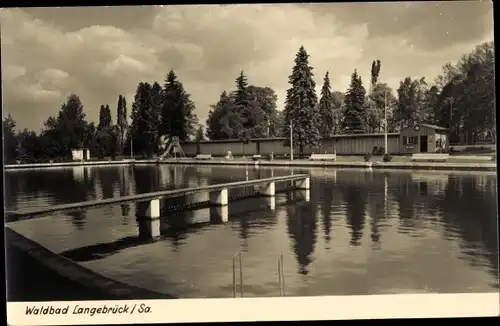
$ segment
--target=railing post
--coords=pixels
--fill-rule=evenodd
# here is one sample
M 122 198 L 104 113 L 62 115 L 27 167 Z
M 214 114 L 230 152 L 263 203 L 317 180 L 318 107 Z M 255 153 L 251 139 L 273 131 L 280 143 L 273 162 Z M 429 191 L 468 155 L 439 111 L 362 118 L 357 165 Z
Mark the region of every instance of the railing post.
M 278 259 L 278 274 L 279 284 L 280 294 L 280 298 L 282 295 L 282 285 L 281 268 L 281 262 L 279 258 Z
M 236 256 L 237 255 L 233 256 L 232 264 L 233 266 L 233 297 L 236 297 L 236 264 L 235 260 Z
M 136 205 L 136 214 L 138 218 L 156 219 L 160 218 L 160 200 L 158 199 L 155 199 L 151 200 L 142 202 L 138 202 Z
M 308 190 L 310 189 L 310 178 L 308 177 L 303 178 L 305 179 L 297 180 L 295 182 L 295 187 L 299 189 Z
M 155 239 L 161 236 L 160 227 L 161 227 L 160 218 L 160 199 L 154 199 L 149 201 L 139 202 L 136 205 L 136 216 L 138 221 L 139 235 L 141 237 L 145 237 Z
M 275 182 L 270 182 L 266 184 L 259 190 L 259 192 L 260 194 L 271 197 L 271 196 L 275 196 Z
M 243 296 L 243 279 L 242 262 L 242 256 L 240 251 L 239 253 L 239 259 L 240 275 L 240 294 L 242 298 Z
M 210 204 L 216 205 L 219 206 L 223 206 L 228 205 L 228 188 L 224 188 L 220 190 L 212 191 L 210 194 Z
M 282 279 L 280 283 L 281 283 L 282 289 L 282 295 L 285 296 L 285 282 L 284 271 L 283 258 L 283 254 L 281 254 L 281 277 Z

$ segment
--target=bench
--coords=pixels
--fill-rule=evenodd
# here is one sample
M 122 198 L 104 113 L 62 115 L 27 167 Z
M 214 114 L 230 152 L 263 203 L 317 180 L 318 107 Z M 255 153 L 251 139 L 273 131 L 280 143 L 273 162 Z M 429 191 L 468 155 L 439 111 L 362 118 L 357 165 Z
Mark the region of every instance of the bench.
M 262 156 L 260 155 L 253 155 L 252 158 L 254 161 L 261 160 L 262 158 Z
M 197 160 L 210 160 L 212 159 L 212 155 L 210 154 L 197 154 L 195 158 Z
M 414 161 L 426 161 L 433 162 L 440 161 L 444 162 L 445 161 L 449 158 L 449 154 L 435 153 L 416 153 L 412 155 L 411 160 Z
M 458 155 L 454 156 L 450 156 L 450 158 L 455 159 L 462 160 L 481 161 L 491 161 L 492 159 L 492 155 L 483 155 L 479 156 L 471 155 Z
M 309 160 L 331 160 L 335 161 L 336 159 L 336 154 L 311 154 Z

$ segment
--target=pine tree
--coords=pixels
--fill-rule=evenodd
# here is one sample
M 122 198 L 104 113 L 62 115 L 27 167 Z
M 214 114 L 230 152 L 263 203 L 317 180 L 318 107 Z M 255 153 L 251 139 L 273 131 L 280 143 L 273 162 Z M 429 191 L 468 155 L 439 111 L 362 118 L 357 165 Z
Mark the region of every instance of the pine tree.
M 339 91 L 335 91 L 333 92 L 332 93 L 332 97 L 334 112 L 334 125 L 332 131 L 333 134 L 339 134 L 343 132 L 342 127 L 343 127 L 344 115 L 344 110 L 343 110 L 345 102 L 345 94 Z
M 326 72 L 323 85 L 321 92 L 321 97 L 319 103 L 319 113 L 321 118 L 320 133 L 322 137 L 327 137 L 332 136 L 335 124 L 334 115 L 334 102 L 331 90 L 330 81 L 328 72 Z
M 158 149 L 160 134 L 160 129 L 161 113 L 163 101 L 163 91 L 161 86 L 158 82 L 154 82 L 150 90 L 151 108 L 150 135 L 150 139 L 152 139 L 153 143 L 154 152 L 156 153 Z
M 179 83 L 181 92 L 181 105 L 180 112 L 182 113 L 180 121 L 181 121 L 183 127 L 182 132 L 180 138 L 182 140 L 187 140 L 191 138 L 189 137 L 195 136 L 196 132 L 196 127 L 198 124 L 198 119 L 195 113 L 194 113 L 196 108 L 194 103 L 191 99 L 191 94 L 187 93 L 182 83 Z
M 185 90 L 182 83 L 178 81 L 177 77 L 172 69 L 166 77 L 163 89 L 160 126 L 160 135 L 177 136 L 182 141 L 188 139 L 188 137 L 194 133 L 197 120 L 195 113 L 194 115 L 195 106 L 194 102 L 190 99 L 190 95 Z
M 172 112 L 178 101 L 178 95 L 176 86 L 177 82 L 177 78 L 173 70 L 170 70 L 165 79 L 165 82 L 163 86 L 163 95 L 161 111 L 160 126 L 160 135 L 165 136 L 171 137 L 172 135 L 173 123 L 172 118 Z
M 360 134 L 365 132 L 366 111 L 365 102 L 365 96 L 366 92 L 364 87 L 363 87 L 361 78 L 355 70 L 351 76 L 351 81 L 350 86 L 345 96 L 345 105 L 344 120 L 343 122 L 345 131 L 350 134 Z
M 223 91 L 220 96 L 219 100 L 216 104 L 211 106 L 211 110 L 209 111 L 208 118 L 206 122 L 207 126 L 206 133 L 207 137 L 212 140 L 216 140 L 227 139 L 232 138 L 233 134 L 232 128 L 229 126 L 225 126 L 229 112 L 233 107 L 234 105 L 231 98 L 226 91 Z
M 241 135 L 239 135 L 239 139 L 250 132 L 247 131 L 253 127 L 252 114 L 252 110 L 250 100 L 250 96 L 248 90 L 248 86 L 247 77 L 245 76 L 243 71 L 241 71 L 239 76 L 235 81 L 236 85 L 236 89 L 232 95 L 236 111 L 241 118 L 242 125 L 245 130 L 241 130 Z
M 317 107 L 317 97 L 315 89 L 315 83 L 313 79 L 312 67 L 309 64 L 309 56 L 303 46 L 301 46 L 296 56 L 292 73 L 289 77 L 289 83 L 293 86 L 287 92 L 285 103 L 285 118 L 286 124 L 284 130 L 286 136 L 289 132 L 289 123 L 293 120 L 293 143 L 299 147 L 299 152 L 302 156 L 305 147 L 310 147 L 314 148 L 319 146 L 320 136 L 319 128 L 320 120 L 319 113 Z
M 248 105 L 250 98 L 249 100 L 248 83 L 247 78 L 244 74 L 244 71 L 241 71 L 239 76 L 238 77 L 235 81 L 236 85 L 236 91 L 233 92 L 233 96 L 235 104 L 241 108 L 246 108 Z

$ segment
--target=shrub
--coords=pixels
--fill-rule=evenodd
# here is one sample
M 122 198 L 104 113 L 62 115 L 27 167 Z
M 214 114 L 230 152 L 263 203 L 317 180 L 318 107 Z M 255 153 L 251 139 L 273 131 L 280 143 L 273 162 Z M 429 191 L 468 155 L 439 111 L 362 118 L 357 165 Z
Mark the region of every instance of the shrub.
M 373 151 L 372 149 L 372 154 L 375 155 L 384 155 L 385 151 L 385 148 L 383 146 L 379 147 L 378 146 L 374 146 Z
M 365 162 L 369 162 L 371 160 L 372 156 L 372 154 L 370 153 L 366 153 L 364 156 L 364 160 Z
M 383 157 L 383 161 L 386 162 L 391 162 L 392 160 L 392 156 L 388 154 L 385 154 Z

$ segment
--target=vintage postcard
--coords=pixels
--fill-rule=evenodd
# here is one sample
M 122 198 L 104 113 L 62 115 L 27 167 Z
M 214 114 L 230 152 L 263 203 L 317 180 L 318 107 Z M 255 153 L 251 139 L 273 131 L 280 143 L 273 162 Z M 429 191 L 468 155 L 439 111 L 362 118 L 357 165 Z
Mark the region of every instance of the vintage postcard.
M 319 320 L 499 316 L 499 264 L 493 15 L 492 1 L 300 3 L 265 4 L 7 8 L 0 10 L 4 197 L 7 273 L 7 316 L 9 325 L 61 325 L 236 321 Z

